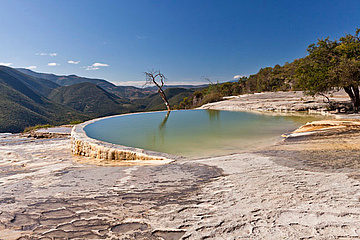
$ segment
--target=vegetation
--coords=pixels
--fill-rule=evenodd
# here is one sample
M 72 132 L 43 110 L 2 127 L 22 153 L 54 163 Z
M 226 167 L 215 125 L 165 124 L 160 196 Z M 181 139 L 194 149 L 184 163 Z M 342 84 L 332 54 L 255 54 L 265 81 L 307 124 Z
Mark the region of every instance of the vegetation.
M 100 87 L 92 83 L 83 82 L 85 83 L 80 83 L 69 86 L 60 87 L 53 90 L 49 96 L 49 99 L 55 102 L 65 106 L 69 107 L 85 114 L 93 118 L 124 113 L 127 113 L 131 111 L 130 102 L 127 100 L 122 100 L 117 96 L 106 91 Z
M 333 91 L 343 88 L 350 98 L 353 104 L 354 111 L 358 111 L 360 107 L 360 96 L 359 92 L 360 78 L 360 29 L 357 29 L 355 35 L 347 34 L 338 40 L 321 39 L 315 44 L 311 44 L 308 48 L 309 55 L 304 58 L 297 59 L 290 63 L 285 63 L 284 66 L 277 65 L 273 67 L 261 68 L 257 74 L 251 75 L 247 78 L 243 77 L 236 82 L 218 83 L 214 84 L 212 83 L 201 91 L 197 91 L 190 97 L 185 97 L 177 108 L 186 109 L 200 106 L 207 103 L 222 100 L 224 96 L 237 95 L 256 92 L 273 91 L 303 90 L 305 93 L 313 96 L 317 94 L 321 95 L 329 99 L 328 96 Z
M 28 69 L 20 68 L 15 69 L 9 68 L 16 72 L 20 73 L 28 77 L 32 77 L 33 79 L 37 79 L 41 81 L 45 81 L 48 83 L 55 84 L 56 86 L 51 88 L 51 90 L 46 94 L 40 93 L 46 96 L 54 89 L 61 86 L 69 86 L 80 83 L 91 83 L 95 84 L 103 89 L 108 92 L 114 94 L 120 98 L 124 98 L 129 100 L 147 97 L 155 92 L 155 90 L 148 88 L 138 88 L 131 86 L 117 86 L 105 80 L 101 79 L 96 79 L 81 77 L 75 75 L 61 76 L 53 74 L 39 73 L 33 71 Z M 36 87 L 39 88 L 39 86 Z
M 297 70 L 298 86 L 308 94 L 311 95 L 319 94 L 324 95 L 331 93 L 331 91 L 343 88 L 350 98 L 353 105 L 354 111 L 358 112 L 360 105 L 359 87 L 360 83 L 360 39 L 359 35 L 360 29 L 357 29 L 355 35 L 347 34 L 338 40 L 329 40 L 329 38 L 321 39 L 320 38 L 316 44 L 311 44 L 308 48 L 309 55 L 301 60 Z
M 45 124 L 56 125 L 68 123 L 75 120 L 85 120 L 90 118 L 82 114 L 81 113 L 52 102 L 46 98 L 29 88 L 25 83 L 9 74 L 7 72 L 0 69 L 0 132 L 22 132 L 26 127 Z
M 295 72 L 300 60 L 296 60 L 291 63 L 287 63 L 283 66 L 277 65 L 274 67 L 268 67 L 260 69 L 258 73 L 247 77 L 240 77 L 236 82 L 214 83 L 209 80 L 210 84 L 209 86 L 199 91 L 197 91 L 190 97 L 184 98 L 182 102 L 177 107 L 180 109 L 188 109 L 200 106 L 207 103 L 214 102 L 222 100 L 226 96 L 230 96 L 267 91 L 283 91 L 296 90 L 296 81 Z
M 95 79 L 76 76 L 77 75 L 59 76 L 54 74 L 40 73 L 35 72 L 31 70 L 22 68 L 18 68 L 17 70 L 29 76 L 40 79 L 45 79 L 54 83 L 58 85 L 59 86 L 68 86 L 80 83 L 89 82 L 97 85 L 109 91 L 112 91 L 110 90 L 117 87 L 113 84 L 105 80 L 101 79 Z
M 294 85 L 296 84 L 295 72 L 299 64 L 299 60 L 296 60 L 291 63 L 285 63 L 284 66 L 276 65 L 273 68 L 271 67 L 262 68 L 257 74 L 251 76 L 246 80 L 245 85 L 245 93 L 261 92 L 266 91 L 285 91 L 292 90 Z
M 84 122 L 85 121 L 78 120 L 76 121 L 72 121 L 68 124 L 72 125 L 76 125 Z
M 54 127 L 53 125 L 46 124 L 44 125 L 37 125 L 29 127 L 26 127 L 24 131 L 24 133 L 35 130 L 43 128 L 47 128 Z
M 118 94 L 114 94 L 91 82 L 84 82 L 61 87 L 49 80 L 28 76 L 10 67 L 0 67 L 0 132 L 20 132 L 29 127 L 39 125 L 58 125 L 72 123 L 78 123 L 91 118 L 131 112 L 142 111 L 162 110 L 166 109 L 161 99 L 154 89 L 144 89 L 132 87 L 118 87 L 114 88 Z M 169 104 L 178 104 L 184 97 L 189 96 L 195 91 L 181 88 L 169 88 L 164 91 L 169 98 Z M 132 96 L 132 98 L 120 97 L 117 95 L 126 96 Z
M 91 79 L 79 77 L 74 75 L 60 76 L 49 74 L 36 73 L 29 70 L 19 69 L 21 72 L 9 67 L 0 66 L 0 132 L 19 132 L 30 126 L 43 125 L 55 125 L 66 124 L 70 122 L 80 122 L 92 118 L 116 114 L 141 111 L 170 110 L 170 104 L 175 109 L 189 109 L 208 103 L 222 100 L 224 96 L 228 96 L 267 91 L 280 91 L 303 90 L 310 95 L 320 94 L 326 97 L 333 91 L 343 88 L 352 101 L 354 111 L 358 111 L 360 107 L 360 96 L 359 92 L 360 78 L 360 30 L 358 29 L 354 35 L 348 34 L 337 40 L 321 39 L 308 47 L 308 56 L 280 66 L 262 68 L 255 74 L 248 77 L 242 77 L 235 81 L 223 83 L 214 83 L 209 79 L 205 79 L 211 84 L 197 88 L 176 87 L 165 88 L 164 84 L 165 76 L 158 71 L 146 73 L 147 81 L 159 87 L 141 88 L 116 86 L 102 79 Z
M 183 99 L 175 108 L 182 109 L 188 109 L 200 106 L 207 103 L 219 101 L 225 96 L 238 95 L 242 93 L 242 83 L 238 83 L 244 81 L 242 79 L 237 82 L 229 82 L 220 84 L 218 83 L 212 83 L 211 80 L 209 86 L 200 90 L 195 91 L 192 96 L 188 96 Z
M 41 95 L 46 96 L 54 89 L 58 87 L 59 87 L 59 85 L 51 81 L 45 79 L 37 78 L 24 74 L 12 68 L 3 66 L 0 66 L 1 71 L 5 72 L 6 73 L 19 80 L 29 88 L 35 92 Z
M 165 106 L 163 101 L 159 94 L 155 93 L 145 98 L 139 99 L 132 101 L 133 111 L 151 111 L 166 110 L 166 106 Z M 195 91 L 194 89 L 176 88 L 169 88 L 165 90 L 164 91 L 168 99 L 170 105 L 175 109 L 177 109 L 177 105 L 185 98 L 187 97 L 188 98 L 192 96 L 192 95 Z

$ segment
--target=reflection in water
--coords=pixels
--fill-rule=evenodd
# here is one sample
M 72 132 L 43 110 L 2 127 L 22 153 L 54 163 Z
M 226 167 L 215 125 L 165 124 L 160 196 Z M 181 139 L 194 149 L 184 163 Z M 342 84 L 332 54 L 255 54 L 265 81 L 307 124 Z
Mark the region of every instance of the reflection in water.
M 217 134 L 218 131 L 221 131 L 220 113 L 220 111 L 219 110 L 208 110 L 206 111 L 209 117 L 209 121 L 208 123 L 209 129 L 209 133 L 216 134 Z
M 207 111 L 209 118 L 210 122 L 212 123 L 219 122 L 220 118 L 220 111 L 216 110 L 207 110 Z
M 165 129 L 166 124 L 170 115 L 170 111 L 167 111 L 167 113 L 165 117 L 161 123 L 160 122 L 159 129 L 159 135 L 162 145 L 164 145 L 164 141 Z
M 149 145 L 155 147 L 160 142 L 163 147 L 165 140 L 164 138 L 165 134 L 166 124 L 168 120 L 170 115 L 170 111 L 168 111 L 165 117 L 161 123 L 160 122 L 158 129 L 160 130 L 158 131 L 151 131 L 147 136 L 147 141 Z M 157 140 L 157 135 L 159 135 L 158 138 L 160 140 Z
M 106 119 L 87 125 L 84 129 L 89 137 L 108 142 L 118 144 L 150 150 L 186 156 L 205 156 L 236 152 L 280 140 L 281 134 L 288 132 L 309 121 L 308 117 L 296 117 L 274 116 L 241 112 L 219 111 L 193 110 L 171 111 L 171 119 L 167 111 L 120 116 Z
M 161 122 L 159 126 L 159 130 L 162 131 L 166 124 L 166 122 L 167 122 L 170 115 L 170 111 L 168 111 L 165 117 L 162 122 Z

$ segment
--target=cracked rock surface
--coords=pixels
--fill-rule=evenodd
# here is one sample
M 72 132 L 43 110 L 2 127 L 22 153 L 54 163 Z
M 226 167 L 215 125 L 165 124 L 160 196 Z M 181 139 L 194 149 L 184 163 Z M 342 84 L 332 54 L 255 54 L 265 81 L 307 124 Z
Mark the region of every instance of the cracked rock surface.
M 0 239 L 207 239 L 360 239 L 360 187 L 358 162 L 359 149 L 356 144 L 349 148 L 325 147 L 342 139 L 342 146 L 346 146 L 345 138 L 359 141 L 359 132 L 350 132 L 326 139 L 322 136 L 281 143 L 256 152 L 244 152 L 238 154 L 201 159 L 181 160 L 170 164 L 153 166 L 120 166 L 108 164 L 99 165 L 91 164 L 91 160 L 80 157 L 75 157 L 70 154 L 70 139 L 66 138 L 39 139 L 27 138 L 21 135 L 5 135 L 0 137 Z M 342 165 L 331 160 L 329 165 L 326 160 L 331 155 L 340 160 L 344 154 L 346 158 Z M 339 155 L 332 155 L 329 149 L 335 152 Z M 319 150 L 329 154 L 323 156 Z
M 272 112 L 287 112 L 310 111 L 318 113 L 323 113 L 327 111 L 328 105 L 324 97 L 320 96 L 311 97 L 304 95 L 302 91 L 290 92 L 280 92 L 266 92 L 251 94 L 246 94 L 238 96 L 235 96 L 229 100 L 210 103 L 201 106 L 200 109 L 228 110 L 233 111 L 249 111 Z M 338 103 L 339 110 L 349 105 L 350 99 L 344 91 L 338 91 L 329 96 L 330 101 Z

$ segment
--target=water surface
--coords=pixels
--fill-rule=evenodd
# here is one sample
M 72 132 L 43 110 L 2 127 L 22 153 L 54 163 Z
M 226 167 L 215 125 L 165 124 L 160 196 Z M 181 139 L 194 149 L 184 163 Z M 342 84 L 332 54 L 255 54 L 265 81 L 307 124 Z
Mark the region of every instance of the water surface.
M 291 131 L 305 123 L 316 119 L 315 117 L 307 115 L 307 117 L 281 116 L 274 116 L 244 112 L 223 111 L 211 110 L 183 110 L 179 111 L 173 111 L 169 114 L 166 112 L 156 112 L 133 114 L 113 117 L 104 119 L 87 125 L 84 129 L 89 137 L 108 142 L 127 146 L 162 152 L 189 157 L 197 157 L 210 156 L 233 153 L 248 149 L 255 148 L 273 143 L 281 139 L 281 134 Z

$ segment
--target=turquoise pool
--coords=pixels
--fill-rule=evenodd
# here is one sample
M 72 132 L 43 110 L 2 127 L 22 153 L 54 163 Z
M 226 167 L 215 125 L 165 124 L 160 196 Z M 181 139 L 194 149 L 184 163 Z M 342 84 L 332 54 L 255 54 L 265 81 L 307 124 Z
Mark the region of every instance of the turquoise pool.
M 173 111 L 169 114 L 166 112 L 154 112 L 123 115 L 102 119 L 86 126 L 84 130 L 89 137 L 111 143 L 189 157 L 198 157 L 219 155 L 239 152 L 243 150 L 256 148 L 273 143 L 281 139 L 281 134 L 291 131 L 295 129 L 306 122 L 316 120 L 315 116 L 275 116 L 245 112 L 240 112 L 209 110 L 181 110 L 179 111 Z

